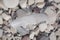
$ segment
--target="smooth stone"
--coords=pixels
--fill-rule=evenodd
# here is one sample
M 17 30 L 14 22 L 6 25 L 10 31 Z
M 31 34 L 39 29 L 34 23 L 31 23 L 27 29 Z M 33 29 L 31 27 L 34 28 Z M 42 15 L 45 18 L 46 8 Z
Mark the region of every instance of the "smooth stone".
M 14 8 L 18 5 L 19 1 L 20 0 L 3 0 L 4 5 L 8 8 Z

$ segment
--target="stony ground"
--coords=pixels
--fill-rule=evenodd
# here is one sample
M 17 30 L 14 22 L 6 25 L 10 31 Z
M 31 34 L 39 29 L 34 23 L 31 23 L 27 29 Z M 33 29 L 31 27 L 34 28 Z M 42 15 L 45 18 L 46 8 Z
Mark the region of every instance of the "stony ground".
M 3 0 L 3 3 L 2 0 L 0 0 L 0 40 L 60 40 L 60 0 L 10 0 L 6 1 L 8 0 Z

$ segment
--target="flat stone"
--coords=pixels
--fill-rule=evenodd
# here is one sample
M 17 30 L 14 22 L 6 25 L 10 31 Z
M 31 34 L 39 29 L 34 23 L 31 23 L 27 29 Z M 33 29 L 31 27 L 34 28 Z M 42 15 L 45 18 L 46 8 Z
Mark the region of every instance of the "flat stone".
M 13 34 L 9 33 L 5 36 L 9 37 L 12 36 L 12 35 Z
M 45 23 L 43 23 L 39 25 L 39 29 L 41 32 L 45 31 L 46 27 L 47 29 L 47 24 Z
M 29 34 L 29 30 L 26 29 L 20 26 L 21 27 L 14 28 L 16 29 L 19 34 L 20 32 L 20 36 L 22 36 L 28 34 Z
M 21 8 L 26 8 L 27 6 L 27 0 L 22 0 L 18 3 L 20 3 Z
M 45 13 L 49 16 L 54 16 L 56 14 L 55 7 L 53 6 L 49 6 L 51 7 L 47 7 L 45 11 Z M 53 12 L 53 10 L 54 10 L 54 11 Z
M 21 29 L 21 25 L 24 29 L 25 28 L 29 30 L 28 28 L 32 27 L 31 28 L 33 29 L 37 26 L 34 24 L 37 24 L 41 22 L 47 21 L 47 17 L 48 18 L 45 14 L 31 14 L 33 15 L 29 15 L 21 18 L 15 18 L 17 19 L 10 23 L 11 27 L 20 29 L 18 28 L 20 27 Z M 41 18 L 41 19 L 40 20 L 40 18 Z M 43 19 L 44 19 L 44 20 L 43 21 Z M 28 25 L 29 25 L 29 26 L 28 27 Z
M 24 36 L 21 40 L 30 40 L 28 36 Z
M 19 1 L 20 0 L 3 0 L 4 5 L 8 8 L 14 8 L 18 5 Z M 12 6 L 11 7 L 11 5 L 12 5 Z
M 55 34 L 60 36 L 60 29 L 57 29 L 59 30 L 55 32 Z
M 1 29 L 0 29 L 0 36 L 1 38 L 3 34 L 3 30 Z
M 3 20 L 1 15 L 0 18 L 0 24 L 3 24 Z
M 56 36 L 54 32 L 50 35 L 50 40 L 56 40 Z
M 3 26 L 1 25 L 0 25 L 1 28 Z
M 42 2 L 44 2 L 44 0 L 35 0 L 35 3 Z
M 56 20 L 57 15 L 56 14 L 55 8 L 52 6 L 48 7 L 45 11 L 45 12 L 48 16 L 49 17 L 48 22 L 49 24 L 53 24 Z M 53 12 L 53 10 L 54 10 L 54 11 Z
M 36 40 L 36 37 L 34 37 L 33 40 Z
M 37 7 L 40 8 L 42 8 L 46 5 L 45 4 L 44 2 L 39 3 L 41 2 L 37 3 Z
M 30 5 L 34 4 L 34 0 L 28 0 L 28 5 Z
M 0 14 L 2 14 L 3 10 L 0 10 Z
M 54 2 L 59 3 L 60 1 L 60 0 L 54 0 Z
M 2 36 L 2 40 L 6 40 L 8 38 L 6 36 Z
M 38 36 L 40 29 L 39 31 L 39 26 L 38 28 L 34 30 L 35 35 Z
M 12 18 L 11 17 L 11 16 L 4 13 L 2 15 L 3 19 L 5 19 L 7 21 Z
M 58 39 L 59 40 L 60 40 L 60 35 Z
M 0 8 L 3 8 L 4 10 L 8 10 L 7 6 L 6 8 L 5 6 L 0 0 Z
M 11 28 L 12 27 L 15 28 L 17 30 L 17 32 L 19 32 L 21 34 L 21 37 L 23 35 L 29 34 L 29 29 L 27 29 L 31 27 L 33 30 L 36 26 L 35 24 L 41 23 L 40 22 L 44 22 L 44 21 L 47 21 L 46 17 L 47 18 L 47 16 L 45 14 L 32 14 L 32 15 L 29 15 L 21 18 L 16 18 L 17 19 L 10 23 Z M 44 24 L 43 27 L 41 29 L 42 31 L 44 31 L 46 27 L 46 25 Z M 30 25 L 28 26 L 28 25 Z M 27 28 L 27 27 L 29 27 Z M 40 19 L 41 18 L 41 19 Z M 33 26 L 34 26 L 34 27 Z M 41 26 L 40 26 L 41 27 Z M 45 26 L 45 27 L 44 27 Z M 44 28 L 43 27 L 44 27 Z
M 37 35 L 37 40 L 49 40 L 49 37 L 47 33 L 39 33 L 38 37 Z
M 58 3 L 57 8 L 60 9 L 60 4 L 59 5 Z
M 13 28 L 10 29 L 10 30 L 13 34 L 18 32 L 17 31 L 17 30 Z
M 54 0 L 49 0 L 47 1 L 52 2 Z
M 28 24 L 26 27 L 26 28 L 30 30 L 34 30 L 36 27 L 36 26 Z
M 46 33 L 50 33 L 50 31 L 54 29 L 54 27 L 50 25 L 49 24 L 45 31 Z
M 43 36 L 40 40 L 49 40 L 49 37 L 47 37 Z
M 17 37 L 19 36 L 15 37 L 16 40 L 21 40 L 21 37 Z
M 20 18 L 25 16 L 29 14 L 25 11 L 20 9 L 16 11 L 17 17 L 19 17 Z
M 32 32 L 29 37 L 31 39 L 35 38 L 34 37 L 34 34 L 36 33 Z

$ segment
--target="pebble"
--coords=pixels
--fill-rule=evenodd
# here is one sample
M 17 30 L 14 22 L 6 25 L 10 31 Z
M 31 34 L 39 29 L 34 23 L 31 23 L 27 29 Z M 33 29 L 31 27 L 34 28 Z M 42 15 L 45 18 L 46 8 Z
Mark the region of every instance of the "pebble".
M 40 8 L 42 8 L 46 5 L 45 4 L 44 2 L 39 3 L 41 2 L 37 3 L 37 7 Z
M 6 36 L 2 36 L 2 40 L 7 40 L 7 37 Z
M 20 18 L 25 16 L 29 14 L 25 11 L 20 9 L 16 11 L 17 17 L 19 17 Z
M 26 27 L 26 28 L 30 30 L 34 30 L 36 27 L 36 26 L 28 24 Z
M 58 3 L 57 8 L 60 9 L 60 4 L 59 5 Z
M 20 0 L 19 3 L 21 7 L 22 9 L 23 7 L 23 9 L 27 7 L 27 0 Z
M 35 35 L 38 36 L 40 30 L 38 29 L 40 28 L 38 28 L 34 30 Z
M 34 37 L 33 40 L 36 40 L 36 37 Z
M 3 30 L 1 29 L 0 29 L 0 36 L 1 38 L 3 34 Z
M 1 28 L 3 26 L 1 25 L 0 25 Z
M 49 37 L 47 37 L 43 36 L 40 40 L 49 40 Z
M 39 29 L 41 32 L 45 31 L 46 27 L 47 29 L 47 24 L 45 23 L 43 23 L 39 25 Z
M 13 8 L 17 6 L 19 2 L 19 0 L 8 0 L 10 1 L 6 0 L 3 0 L 4 5 L 8 8 Z M 12 5 L 12 6 L 11 7 L 11 5 Z
M 54 32 L 52 32 L 50 36 L 50 40 L 56 40 L 56 36 Z
M 47 1 L 52 2 L 54 0 L 49 0 Z
M 34 4 L 34 0 L 28 0 L 28 5 L 30 5 Z
M 3 24 L 3 20 L 1 15 L 0 18 L 0 24 Z
M 37 35 L 37 40 L 49 40 L 48 34 L 44 32 L 45 33 L 39 33 L 38 37 Z
M 40 2 L 41 3 L 45 1 L 43 0 L 35 0 L 35 3 L 39 3 Z
M 54 0 L 54 2 L 59 3 L 60 1 L 60 0 Z
M 3 10 L 0 10 L 0 14 L 2 14 Z
M 21 37 L 15 37 L 16 40 L 21 40 Z
M 7 21 L 12 18 L 11 17 L 11 16 L 4 13 L 2 15 L 3 19 L 5 19 Z
M 48 26 L 45 31 L 46 33 L 50 33 L 50 30 L 53 30 L 55 28 L 53 26 L 49 25 Z
M 54 24 L 56 20 L 57 15 L 56 14 L 55 8 L 52 6 L 48 7 L 45 11 L 45 12 L 48 16 L 49 17 L 48 22 L 50 24 Z
M 22 36 L 28 34 L 29 34 L 29 30 L 26 29 L 20 26 L 21 27 L 14 28 L 16 29 L 19 34 L 20 32 L 20 36 Z
M 14 34 L 15 33 L 17 33 L 17 30 L 11 27 L 10 31 Z
M 60 35 L 59 38 L 56 40 L 60 40 Z
M 4 10 L 8 10 L 7 6 L 6 8 L 0 1 L 0 8 L 3 8 Z
M 9 37 L 12 36 L 12 35 L 13 34 L 9 33 L 5 36 Z
M 51 17 L 52 15 L 53 17 L 56 13 L 54 6 L 49 6 L 51 7 L 47 7 L 45 11 L 46 14 Z
M 21 40 L 30 40 L 28 36 L 24 36 Z
M 34 37 L 34 34 L 36 33 L 32 32 L 29 37 L 31 39 L 35 38 Z
M 55 34 L 60 36 L 60 29 L 57 29 L 59 30 L 55 32 Z
M 40 23 L 41 22 L 47 21 L 47 18 L 48 18 L 45 14 L 32 14 L 33 15 L 26 16 L 21 18 L 16 18 L 17 19 L 10 23 L 11 26 L 15 28 L 17 28 L 17 27 L 22 26 L 23 28 L 26 28 L 28 26 L 29 27 L 28 25 L 34 26 L 33 28 L 35 27 L 35 24 Z M 44 20 L 42 20 L 43 18 Z M 42 18 L 41 17 L 42 17 Z M 40 19 L 41 18 L 41 19 Z M 16 25 L 17 24 L 17 25 Z

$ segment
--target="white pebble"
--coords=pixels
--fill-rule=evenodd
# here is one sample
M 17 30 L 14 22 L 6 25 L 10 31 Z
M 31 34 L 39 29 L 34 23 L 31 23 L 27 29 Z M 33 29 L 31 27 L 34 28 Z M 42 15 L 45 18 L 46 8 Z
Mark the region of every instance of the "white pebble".
M 58 3 L 57 8 L 60 9 L 60 4 L 59 5 Z
M 54 2 L 59 3 L 60 1 L 60 0 L 54 0 Z
M 28 5 L 32 5 L 34 2 L 34 0 L 28 0 Z
M 42 8 L 44 7 L 45 3 L 43 2 L 40 3 L 39 4 L 38 2 L 37 7 Z
M 37 36 L 40 30 L 38 28 L 35 32 L 36 37 Z
M 50 31 L 51 29 L 52 31 L 53 27 L 54 26 L 48 25 L 47 29 L 44 31 L 47 33 L 51 32 Z
M 29 37 L 31 39 L 35 38 L 34 37 L 34 34 L 36 33 L 32 32 Z
M 1 38 L 3 34 L 3 30 L 1 29 L 0 29 L 0 36 Z
M 2 14 L 3 10 L 0 10 L 0 14 Z
M 44 2 L 44 0 L 35 0 L 35 3 L 42 2 Z
M 3 8 L 4 10 L 8 10 L 8 8 L 4 6 L 4 4 L 0 2 L 0 8 Z
M 56 40 L 56 36 L 54 32 L 50 35 L 50 40 Z
M 22 0 L 18 3 L 20 3 L 21 8 L 26 8 L 27 6 L 27 0 Z
M 57 29 L 59 30 L 55 32 L 55 34 L 60 36 L 60 29 Z
M 1 14 L 0 17 L 0 24 L 3 24 L 3 20 Z
M 41 25 L 40 23 L 39 28 L 41 32 L 45 31 L 46 27 L 47 29 L 47 24 L 45 23 L 42 24 Z
M 10 29 L 10 30 L 13 34 L 18 32 L 17 31 L 17 30 L 13 28 Z
M 54 0 L 49 0 L 47 1 L 52 2 Z
M 48 16 L 49 18 L 48 22 L 50 23 L 48 24 L 52 24 L 56 21 L 57 15 L 55 9 L 55 7 L 51 6 L 49 7 L 45 10 L 45 12 Z
M 8 8 L 14 8 L 18 5 L 19 1 L 20 0 L 3 0 L 4 5 Z
M 5 19 L 7 21 L 12 18 L 11 17 L 11 16 L 4 13 L 2 15 L 3 19 Z

